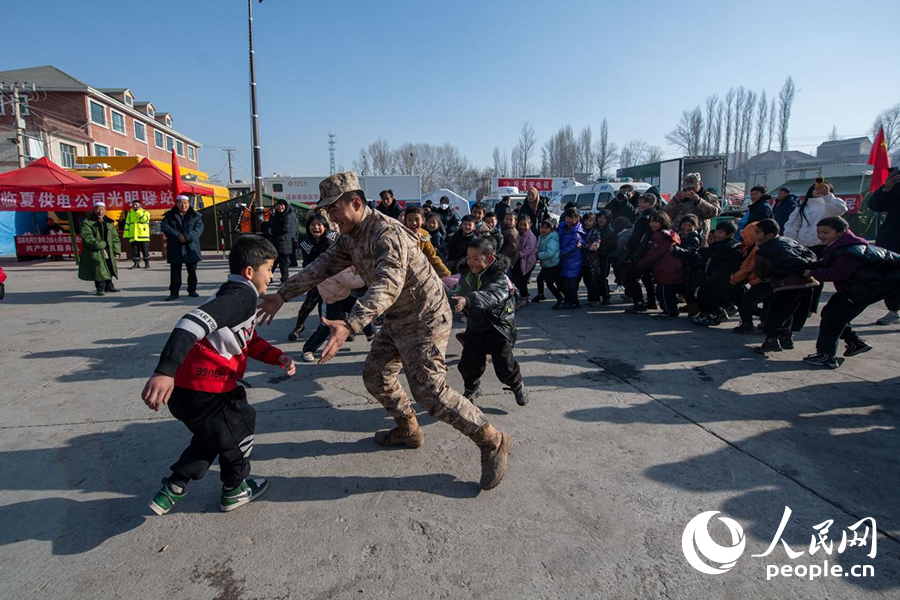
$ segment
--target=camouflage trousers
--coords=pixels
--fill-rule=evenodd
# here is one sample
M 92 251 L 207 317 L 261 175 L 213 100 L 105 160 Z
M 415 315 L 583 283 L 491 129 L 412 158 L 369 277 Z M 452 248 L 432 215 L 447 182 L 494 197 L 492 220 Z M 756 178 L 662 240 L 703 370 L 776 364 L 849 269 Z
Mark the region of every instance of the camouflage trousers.
M 414 400 L 436 419 L 448 424 L 467 436 L 471 436 L 489 423 L 482 411 L 458 392 L 448 386 L 446 380 L 445 353 L 451 331 L 452 321 L 449 306 L 445 309 L 416 320 L 390 321 L 377 333 L 363 367 L 363 378 L 367 391 L 381 403 L 396 420 L 414 414 L 410 401 L 398 380 L 399 370 L 404 369 Z

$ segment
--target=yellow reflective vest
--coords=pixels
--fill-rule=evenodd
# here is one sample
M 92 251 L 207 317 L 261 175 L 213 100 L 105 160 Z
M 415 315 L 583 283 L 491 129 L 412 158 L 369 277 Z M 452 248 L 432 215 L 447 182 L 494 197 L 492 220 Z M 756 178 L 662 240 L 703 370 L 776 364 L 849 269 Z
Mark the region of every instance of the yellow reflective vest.
M 124 238 L 131 241 L 145 242 L 150 240 L 150 212 L 141 208 L 136 210 L 132 209 L 128 211 L 126 218 L 124 232 Z

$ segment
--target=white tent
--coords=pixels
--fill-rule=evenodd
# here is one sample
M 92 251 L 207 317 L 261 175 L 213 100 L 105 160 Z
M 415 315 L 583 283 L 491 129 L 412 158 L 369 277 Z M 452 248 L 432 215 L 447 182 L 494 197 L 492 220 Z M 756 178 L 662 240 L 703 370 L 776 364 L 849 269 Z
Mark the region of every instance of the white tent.
M 450 201 L 451 206 L 456 213 L 461 217 L 470 214 L 470 207 L 469 203 L 465 198 L 446 188 L 440 188 L 422 195 L 422 203 L 424 204 L 427 200 L 431 200 L 434 206 L 438 206 L 441 197 L 446 196 Z

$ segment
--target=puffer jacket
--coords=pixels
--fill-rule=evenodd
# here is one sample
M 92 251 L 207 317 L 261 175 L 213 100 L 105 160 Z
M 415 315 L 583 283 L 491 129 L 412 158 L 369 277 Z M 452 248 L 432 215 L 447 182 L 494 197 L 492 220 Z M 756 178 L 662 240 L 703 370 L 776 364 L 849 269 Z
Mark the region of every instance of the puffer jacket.
M 756 253 L 754 271 L 761 281 L 768 281 L 775 292 L 786 290 L 816 287 L 820 282 L 805 273 L 816 264 L 817 258 L 813 251 L 793 239 L 782 236 L 772 239 L 759 247 Z
M 842 216 L 848 208 L 845 202 L 831 194 L 825 196 L 808 198 L 794 210 L 786 223 L 782 235 L 792 239 L 807 247 L 822 245 L 817 236 L 817 225 L 820 220 L 827 217 Z
M 449 238 L 447 245 L 447 260 L 445 264 L 453 274 L 460 272 L 460 267 L 466 263 L 467 251 L 469 244 L 476 239 L 477 233 L 473 232 L 466 236 L 461 228 Z
M 577 246 L 583 243 L 585 234 L 581 223 L 576 223 L 574 227 L 569 227 L 564 220 L 558 227 L 558 231 L 560 239 L 560 252 L 561 266 L 560 276 L 564 278 L 574 279 L 580 276 L 583 263 L 583 255 L 581 249 Z
M 641 271 L 652 270 L 655 283 L 662 285 L 679 285 L 684 283 L 684 267 L 682 261 L 670 251 L 680 240 L 678 234 L 671 230 L 664 230 L 660 229 L 651 234 L 647 253 L 637 266 Z
M 822 259 L 816 263 L 810 274 L 818 280 L 833 282 L 837 291 L 846 295 L 856 302 L 867 303 L 879 300 L 887 293 L 900 288 L 900 255 L 880 247 L 871 245 L 864 239 L 847 230 L 842 236 L 825 248 Z
M 782 231 L 794 210 L 796 209 L 799 203 L 796 195 L 790 194 L 780 201 L 776 200 L 772 209 L 773 213 L 773 217 L 779 225 Z
M 160 228 L 167 239 L 167 263 L 174 264 L 195 263 L 202 260 L 200 237 L 204 229 L 202 217 L 190 206 L 184 215 L 180 215 L 175 207 L 164 213 Z M 183 235 L 185 242 L 179 240 Z
M 559 235 L 557 231 L 552 231 L 546 235 L 541 235 L 538 244 L 538 251 L 537 256 L 540 261 L 543 268 L 551 268 L 557 266 L 560 261 L 560 250 Z
M 508 259 L 502 255 L 497 255 L 495 260 L 479 274 L 472 273 L 466 264 L 461 268 L 459 282 L 450 292 L 451 296 L 463 296 L 466 300 L 467 333 L 483 334 L 493 330 L 498 332 L 512 343 L 516 341 L 516 331 L 514 301 L 507 282 L 506 272 L 510 266 Z M 478 336 L 473 336 L 476 341 Z
M 706 248 L 700 249 L 701 263 L 701 273 L 704 280 L 708 282 L 717 281 L 727 281 L 740 269 L 743 259 L 741 251 L 741 243 L 733 237 L 724 240 L 714 242 Z
M 533 270 L 537 262 L 537 239 L 533 232 L 529 229 L 525 234 L 519 233 L 519 240 L 518 259 L 520 263 L 520 267 L 523 273 L 528 273 Z
M 755 242 L 756 223 L 750 223 L 742 230 L 741 253 L 744 258 L 739 268 L 731 277 L 731 283 L 736 284 L 742 284 L 745 280 L 752 286 L 761 283 L 760 279 L 755 273 L 755 259 L 758 248 Z

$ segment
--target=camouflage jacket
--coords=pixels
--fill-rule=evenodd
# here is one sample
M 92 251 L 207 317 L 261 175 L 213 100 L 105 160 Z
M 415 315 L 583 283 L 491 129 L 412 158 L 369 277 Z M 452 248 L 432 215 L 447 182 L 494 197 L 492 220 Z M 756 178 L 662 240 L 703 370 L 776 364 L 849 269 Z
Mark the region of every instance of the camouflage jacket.
M 358 333 L 367 324 L 383 313 L 386 326 L 399 321 L 420 321 L 427 315 L 448 306 L 443 284 L 418 244 L 418 236 L 398 221 L 366 207 L 364 216 L 352 232 L 343 235 L 323 254 L 288 280 L 277 292 L 287 301 L 308 291 L 324 280 L 354 265 L 358 274 L 369 288 L 364 296 L 360 297 L 346 319 L 353 332 Z

